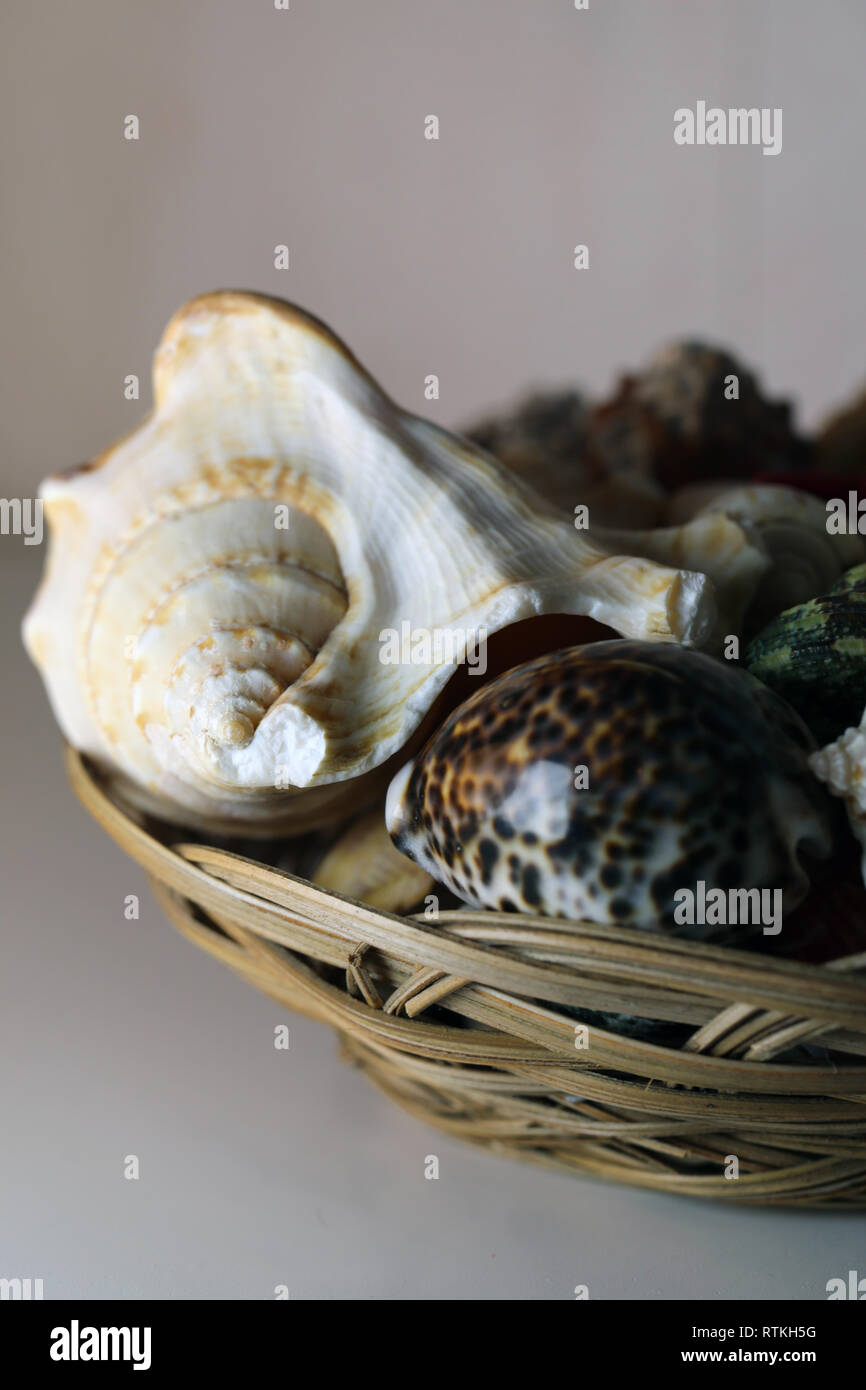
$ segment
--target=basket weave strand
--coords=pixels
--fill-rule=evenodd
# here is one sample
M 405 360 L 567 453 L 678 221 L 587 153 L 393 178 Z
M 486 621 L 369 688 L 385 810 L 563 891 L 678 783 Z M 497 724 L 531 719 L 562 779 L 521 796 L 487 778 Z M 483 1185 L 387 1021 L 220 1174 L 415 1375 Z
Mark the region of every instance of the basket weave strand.
M 280 1004 L 335 1027 L 345 1056 L 403 1108 L 453 1134 L 503 1153 L 644 1187 L 742 1202 L 849 1208 L 866 1205 L 866 955 L 815 966 L 650 933 L 494 912 L 442 912 L 437 922 L 401 917 L 347 899 L 278 869 L 218 848 L 186 842 L 179 830 L 139 825 L 110 795 L 85 760 L 67 748 L 67 774 L 82 804 L 117 843 L 146 869 L 161 908 L 183 934 Z M 692 1026 L 685 1048 L 667 1048 L 592 1026 L 586 1047 L 577 1047 L 574 1008 L 631 1014 Z M 821 1062 L 793 1061 L 782 1055 L 804 1040 L 826 1049 Z M 739 1177 L 726 1177 L 730 1156 L 737 1156 Z

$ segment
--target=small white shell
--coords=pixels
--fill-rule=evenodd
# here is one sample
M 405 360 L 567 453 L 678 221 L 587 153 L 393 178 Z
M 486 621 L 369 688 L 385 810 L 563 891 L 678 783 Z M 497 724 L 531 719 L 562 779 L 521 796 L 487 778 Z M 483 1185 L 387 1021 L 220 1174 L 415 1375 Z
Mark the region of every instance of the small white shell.
M 809 759 L 809 765 L 816 776 L 827 785 L 832 794 L 844 798 L 851 830 L 863 848 L 861 870 L 866 884 L 866 709 L 859 727 L 847 729 L 837 740 L 812 754 Z

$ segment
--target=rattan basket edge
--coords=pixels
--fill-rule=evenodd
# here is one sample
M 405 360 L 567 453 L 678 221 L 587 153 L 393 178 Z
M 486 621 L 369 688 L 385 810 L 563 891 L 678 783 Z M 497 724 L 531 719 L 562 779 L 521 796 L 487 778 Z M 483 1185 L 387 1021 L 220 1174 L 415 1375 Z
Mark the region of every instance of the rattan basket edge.
M 347 1058 L 409 1112 L 471 1142 L 551 1166 L 660 1190 L 732 1201 L 844 1208 L 866 1205 L 866 977 L 866 957 L 852 957 L 820 967 L 647 933 L 496 913 L 443 912 L 437 922 L 400 917 L 339 896 L 279 869 L 216 847 L 188 842 L 181 831 L 150 832 L 118 805 L 86 760 L 66 747 L 67 776 L 81 803 L 118 845 L 147 871 L 162 910 L 185 936 L 280 1004 L 335 1027 Z M 576 1022 L 569 1008 L 602 1010 L 687 1023 L 694 1029 L 685 1047 L 671 1048 Z M 778 1060 L 803 1040 L 827 1048 L 826 1063 Z

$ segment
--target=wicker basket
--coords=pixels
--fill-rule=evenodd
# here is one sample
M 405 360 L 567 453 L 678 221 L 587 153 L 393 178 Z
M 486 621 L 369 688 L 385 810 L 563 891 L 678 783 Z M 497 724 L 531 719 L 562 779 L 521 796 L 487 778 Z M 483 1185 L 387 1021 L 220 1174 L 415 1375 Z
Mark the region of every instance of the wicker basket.
M 437 923 L 392 915 L 330 893 L 298 877 L 221 849 L 184 842 L 181 831 L 139 824 L 110 798 L 88 764 L 68 749 L 67 769 L 78 799 L 115 841 L 146 869 L 164 912 L 188 938 L 286 1007 L 335 1026 L 346 1056 L 394 1100 L 418 1117 L 494 1151 L 658 1190 L 744 1202 L 846 1208 L 866 1205 L 866 984 L 864 953 L 820 967 L 629 930 L 488 912 L 442 912 Z M 615 1011 L 692 1026 L 686 1045 L 669 1049 L 595 1027 L 580 1033 L 569 1008 Z M 799 1059 L 797 1045 L 820 1038 L 824 1060 Z

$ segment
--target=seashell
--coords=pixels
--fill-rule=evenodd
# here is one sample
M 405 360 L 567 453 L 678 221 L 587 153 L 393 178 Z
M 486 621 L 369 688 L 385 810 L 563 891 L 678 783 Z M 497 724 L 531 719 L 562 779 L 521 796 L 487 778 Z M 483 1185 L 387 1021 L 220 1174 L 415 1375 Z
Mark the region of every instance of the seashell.
M 664 490 L 650 478 L 628 473 L 609 475 L 589 463 L 586 457 L 586 425 L 589 409 L 578 392 L 564 390 L 528 395 L 512 412 L 487 418 L 467 428 L 466 435 L 534 488 L 556 507 L 572 515 L 577 504 L 587 504 L 595 524 L 644 528 L 660 525 L 664 500 Z
M 825 592 L 844 570 L 866 559 L 866 545 L 861 535 L 828 534 L 826 506 L 815 495 L 792 487 L 771 485 L 732 486 L 725 484 L 690 486 L 673 495 L 666 510 L 666 520 L 679 526 L 696 517 L 720 513 L 742 526 L 754 544 L 765 551 L 769 561 L 750 601 L 743 621 L 754 632 L 783 610 Z
M 792 430 L 790 405 L 765 399 L 753 374 L 726 351 L 695 342 L 673 343 L 654 356 L 642 372 L 625 375 L 611 398 L 591 405 L 573 389 L 528 395 L 513 411 L 475 423 L 466 433 L 559 507 L 571 511 L 576 503 L 587 503 L 596 521 L 603 525 L 641 527 L 664 524 L 665 489 L 723 479 L 734 481 L 749 478 L 754 472 L 802 469 L 810 459 L 810 446 Z M 737 378 L 739 398 L 728 400 L 731 377 Z
M 866 564 L 853 567 L 824 595 L 783 611 L 749 643 L 742 658 L 746 668 L 795 708 L 821 744 L 827 743 L 859 719 L 866 696 Z
M 864 710 L 858 726 L 846 728 L 838 739 L 810 755 L 809 764 L 816 777 L 825 783 L 834 795 L 844 798 L 850 829 L 862 848 L 861 871 L 866 884 L 866 710 Z M 861 693 L 866 683 L 866 665 L 861 665 Z M 863 583 L 866 588 L 866 566 L 862 566 Z M 866 592 L 862 596 L 866 603 Z
M 655 356 L 641 374 L 624 376 L 614 397 L 592 409 L 587 419 L 584 452 L 587 466 L 605 474 L 628 472 L 651 478 L 667 489 L 706 479 L 744 479 L 761 469 L 795 468 L 807 464 L 810 448 L 792 429 L 790 406 L 784 402 L 771 402 L 763 395 L 753 374 L 726 351 L 695 342 L 674 343 Z M 731 377 L 738 378 L 738 399 L 726 398 Z
M 716 619 L 712 634 L 700 645 L 717 650 L 728 634 L 739 633 L 747 610 L 771 563 L 761 542 L 755 539 L 738 523 L 719 511 L 700 514 L 682 526 L 658 528 L 650 532 L 604 531 L 609 543 L 621 546 L 628 544 L 639 545 L 642 553 L 661 564 L 691 570 L 697 567 L 712 580 L 717 600 Z
M 856 565 L 848 569 L 833 586 L 830 592 L 834 594 L 843 594 L 855 592 L 866 588 L 866 563 Z
M 431 874 L 397 852 L 386 830 L 381 809 L 377 809 L 354 823 L 326 853 L 311 875 L 313 881 L 330 890 L 383 910 L 398 913 L 413 910 L 435 886 Z
M 153 413 L 135 432 L 87 466 L 48 480 L 41 489 L 52 541 L 45 577 L 25 622 L 24 636 L 66 737 L 114 775 L 125 796 L 164 818 L 195 826 L 269 835 L 335 818 L 364 804 L 358 780 L 402 749 L 477 638 L 541 613 L 589 616 L 622 634 L 662 642 L 699 643 L 714 640 L 718 621 L 711 574 L 724 612 L 728 587 L 738 593 L 757 553 L 739 526 L 719 516 L 656 532 L 580 531 L 523 483 L 465 441 L 396 408 L 328 328 L 289 304 L 257 295 L 225 292 L 194 299 L 172 319 L 155 357 Z
M 858 474 L 866 472 L 866 388 L 863 388 L 855 399 L 840 408 L 824 421 L 818 433 L 815 444 L 817 466 L 823 471 L 842 474 Z
M 721 889 L 779 889 L 787 913 L 809 890 L 808 861 L 826 859 L 833 850 L 833 805 L 806 765 L 814 743 L 796 714 L 754 678 L 701 652 L 615 639 L 561 652 L 524 665 L 482 688 L 454 712 L 414 761 L 406 764 L 389 786 L 385 821 L 397 847 L 475 906 L 682 931 L 675 921 L 676 892 Z M 692 934 L 712 934 L 698 924 Z
M 537 393 L 526 397 L 510 412 L 487 417 L 467 427 L 465 435 L 558 506 L 570 512 L 579 498 L 573 497 L 585 436 L 587 406 L 583 397 L 572 389 Z

